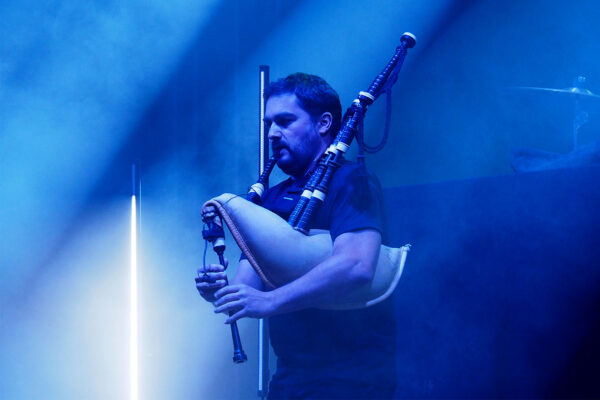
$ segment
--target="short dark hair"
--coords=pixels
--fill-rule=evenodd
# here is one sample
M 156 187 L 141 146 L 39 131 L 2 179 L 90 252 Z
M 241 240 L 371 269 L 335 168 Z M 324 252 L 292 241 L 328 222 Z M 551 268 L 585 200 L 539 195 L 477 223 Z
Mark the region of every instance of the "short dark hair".
M 340 130 L 341 124 L 341 104 L 337 93 L 325 80 L 318 76 L 302 73 L 295 73 L 271 83 L 266 87 L 264 96 L 266 101 L 272 96 L 274 96 L 291 93 L 296 95 L 301 107 L 315 120 L 319 118 L 324 112 L 330 112 L 332 115 L 332 124 L 329 131 L 330 136 L 334 138 Z

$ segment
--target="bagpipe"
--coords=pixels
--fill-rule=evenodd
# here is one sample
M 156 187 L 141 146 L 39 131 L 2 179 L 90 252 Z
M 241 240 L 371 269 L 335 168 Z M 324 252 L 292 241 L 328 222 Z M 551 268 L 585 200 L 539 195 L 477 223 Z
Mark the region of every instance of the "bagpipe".
M 257 182 L 251 186 L 245 198 L 227 193 L 207 201 L 202 208 L 203 220 L 207 228 L 203 233 L 204 238 L 212 243 L 223 265 L 222 254 L 225 246 L 223 224 L 227 226 L 236 243 L 267 288 L 272 289 L 279 287 L 303 275 L 332 254 L 332 241 L 328 232 L 311 230 L 311 222 L 316 212 L 325 200 L 331 179 L 341 164 L 344 155 L 358 133 L 359 147 L 362 143 L 361 131 L 363 119 L 367 109 L 382 93 L 391 89 L 401 68 L 408 48 L 412 48 L 417 43 L 414 35 L 405 32 L 392 58 L 366 91 L 361 91 L 346 112 L 342 126 L 332 143 L 321 157 L 317 167 L 306 184 L 302 194 L 287 222 L 276 214 L 260 206 L 261 198 L 264 193 L 268 177 L 277 161 L 274 157 L 270 158 Z M 369 307 L 382 301 L 391 295 L 399 281 L 410 245 L 397 248 L 392 248 L 382 245 L 380 251 L 374 277 L 369 285 L 350 293 L 330 304 L 324 305 L 319 308 L 341 310 Z M 232 334 L 234 345 L 234 361 L 241 362 L 245 360 L 236 325 L 232 323 Z

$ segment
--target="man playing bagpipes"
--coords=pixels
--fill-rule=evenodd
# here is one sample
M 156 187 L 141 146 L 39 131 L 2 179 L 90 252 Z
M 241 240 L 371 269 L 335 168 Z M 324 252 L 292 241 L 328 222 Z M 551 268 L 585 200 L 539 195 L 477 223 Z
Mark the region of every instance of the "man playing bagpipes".
M 332 143 L 341 126 L 341 105 L 337 93 L 322 79 L 313 75 L 296 73 L 269 85 L 265 93 L 266 102 L 265 121 L 273 154 L 277 159 L 277 166 L 290 177 L 262 194 L 262 208 L 234 195 L 221 195 L 204 206 L 205 215 L 219 211 L 224 218 L 236 219 L 234 230 L 244 231 L 240 247 L 248 247 L 251 260 L 243 256 L 233 279 L 226 286 L 224 266 L 215 264 L 206 266 L 207 279 L 196 284 L 200 294 L 215 305 L 215 312 L 228 314 L 227 324 L 244 317 L 268 318 L 272 346 L 278 358 L 276 371 L 270 385 L 269 398 L 389 398 L 393 396 L 395 376 L 395 327 L 389 290 L 379 289 L 378 277 L 384 274 L 386 282 L 398 276 L 398 267 L 389 267 L 392 256 L 381 244 L 385 237 L 383 207 L 379 183 L 359 163 L 343 161 L 331 179 L 327 196 L 311 220 L 311 230 L 308 236 L 296 231 L 286 223 L 322 156 Z

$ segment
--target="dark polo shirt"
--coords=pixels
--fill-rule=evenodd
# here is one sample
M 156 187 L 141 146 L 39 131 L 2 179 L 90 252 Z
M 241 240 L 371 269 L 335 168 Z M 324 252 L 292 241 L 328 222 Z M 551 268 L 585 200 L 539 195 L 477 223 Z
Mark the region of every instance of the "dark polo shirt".
M 271 343 L 278 358 L 277 369 L 271 381 L 269 398 L 390 398 L 393 394 L 395 378 L 395 321 L 394 323 L 391 298 L 370 308 L 344 311 L 334 311 L 310 309 L 269 317 Z M 381 232 L 385 242 L 385 223 L 380 186 L 377 180 L 356 163 L 347 162 L 341 166 L 332 179 L 327 197 L 314 218 L 311 228 L 329 230 L 333 240 L 342 233 L 365 229 L 373 229 Z M 263 206 L 287 220 L 303 190 L 308 176 L 300 180 L 288 179 L 269 189 L 263 198 Z

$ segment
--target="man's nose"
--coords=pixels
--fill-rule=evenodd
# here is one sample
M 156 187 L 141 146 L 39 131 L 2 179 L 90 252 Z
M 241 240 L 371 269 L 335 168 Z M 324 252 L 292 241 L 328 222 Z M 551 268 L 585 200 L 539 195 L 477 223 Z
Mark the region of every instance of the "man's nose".
M 273 123 L 272 123 L 268 131 L 268 138 L 271 140 L 276 140 L 280 138 L 281 138 L 281 130 L 279 126 L 277 124 Z

